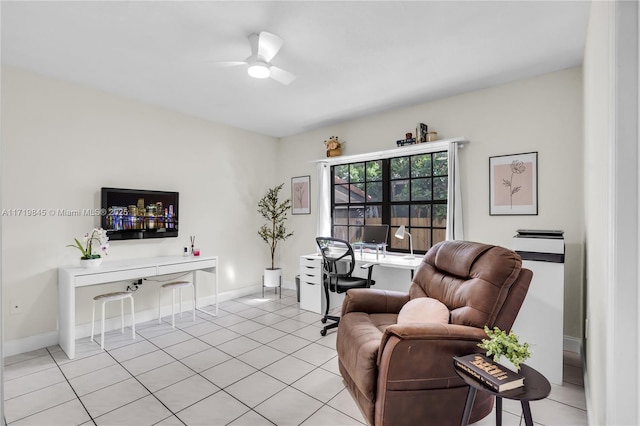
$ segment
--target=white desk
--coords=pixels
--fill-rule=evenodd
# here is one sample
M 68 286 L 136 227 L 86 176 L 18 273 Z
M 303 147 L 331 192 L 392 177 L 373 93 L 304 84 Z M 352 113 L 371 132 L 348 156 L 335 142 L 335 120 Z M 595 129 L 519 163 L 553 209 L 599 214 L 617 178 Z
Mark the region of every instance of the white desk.
M 318 313 L 323 313 L 326 306 L 326 302 L 322 290 L 322 255 L 314 253 L 300 257 L 300 308 Z M 410 279 L 407 280 L 407 290 L 412 279 L 414 270 L 422 263 L 423 255 L 418 255 L 412 259 L 408 259 L 404 256 L 387 253 L 386 256 L 379 256 L 377 261 L 375 252 L 364 252 L 361 256 L 358 250 L 354 252 L 356 261 L 355 273 L 362 264 L 371 263 L 375 264 L 374 270 L 379 267 L 406 270 L 410 271 Z M 337 306 L 342 303 L 343 294 L 330 293 L 331 306 Z M 377 288 L 384 288 L 384 284 L 375 283 Z
M 165 256 L 159 257 L 109 262 L 104 263 L 99 268 L 63 267 L 58 269 L 59 326 L 59 345 L 71 360 L 75 357 L 75 314 L 76 308 L 75 289 L 79 287 L 158 276 L 162 275 L 185 272 L 193 272 L 193 282 L 197 300 L 196 271 L 206 271 L 215 275 L 215 315 L 218 315 L 218 289 L 217 256 L 209 257 L 197 257 Z M 213 315 L 209 312 L 198 309 L 202 312 Z

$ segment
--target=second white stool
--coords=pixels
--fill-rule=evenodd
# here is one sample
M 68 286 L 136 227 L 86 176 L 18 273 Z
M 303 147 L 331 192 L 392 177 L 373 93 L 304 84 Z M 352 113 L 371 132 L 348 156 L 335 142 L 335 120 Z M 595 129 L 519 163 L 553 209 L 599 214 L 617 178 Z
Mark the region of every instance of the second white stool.
M 96 302 L 101 302 L 102 311 L 101 334 L 101 349 L 104 349 L 105 319 L 105 311 L 106 303 L 111 301 L 120 300 L 121 302 L 121 332 L 124 333 L 124 300 L 128 298 L 130 301 L 132 326 L 131 324 L 132 332 L 132 339 L 135 339 L 135 329 L 134 302 L 132 293 L 128 292 L 114 292 L 95 296 L 93 299 L 92 314 L 92 318 L 91 341 L 94 341 L 95 309 Z
M 159 313 L 158 322 L 161 323 L 161 309 L 162 289 L 172 289 L 172 327 L 175 328 L 175 291 L 179 289 L 180 307 L 180 316 L 182 316 L 183 309 L 182 308 L 182 289 L 188 287 L 192 287 L 193 305 L 193 320 L 195 323 L 195 310 L 196 306 L 195 289 L 192 282 L 187 281 L 177 281 L 164 284 L 161 286 L 159 294 Z

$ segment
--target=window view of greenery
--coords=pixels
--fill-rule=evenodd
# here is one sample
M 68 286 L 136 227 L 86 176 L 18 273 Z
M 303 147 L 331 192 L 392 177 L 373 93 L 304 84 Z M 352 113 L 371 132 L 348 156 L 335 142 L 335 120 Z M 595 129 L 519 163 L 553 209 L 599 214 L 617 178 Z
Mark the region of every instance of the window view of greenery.
M 404 225 L 412 236 L 414 252 L 423 254 L 434 244 L 445 239 L 446 231 L 448 184 L 448 157 L 446 151 L 340 165 L 332 167 L 333 186 L 332 197 L 332 227 L 334 236 L 352 242 L 361 241 L 362 227 L 366 224 L 390 224 L 390 233 L 388 241 L 390 251 L 409 251 L 408 237 L 402 240 L 393 237 L 399 226 Z

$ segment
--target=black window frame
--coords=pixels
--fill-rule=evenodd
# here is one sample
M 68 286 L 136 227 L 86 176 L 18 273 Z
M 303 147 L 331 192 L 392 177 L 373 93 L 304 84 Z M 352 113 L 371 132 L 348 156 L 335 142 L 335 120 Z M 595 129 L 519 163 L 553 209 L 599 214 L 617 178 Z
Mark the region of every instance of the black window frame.
M 364 224 L 389 224 L 388 252 L 409 253 L 408 239 L 400 240 L 393 236 L 402 223 L 412 236 L 414 253 L 423 255 L 434 243 L 446 239 L 446 229 L 449 198 L 448 187 L 449 181 L 448 150 L 438 150 L 431 152 L 417 153 L 370 160 L 358 160 L 351 162 L 332 165 L 330 174 L 331 184 L 331 230 L 332 236 L 349 240 L 350 242 L 357 241 Z M 426 175 L 414 173 L 414 158 L 429 156 L 429 171 Z M 408 182 L 408 200 L 392 199 L 394 192 L 391 187 L 401 182 Z M 395 161 L 405 161 L 408 165 L 407 174 L 400 176 L 392 176 L 391 164 Z M 367 171 L 368 163 L 379 163 L 382 175 L 380 180 L 370 180 Z M 381 194 L 383 200 L 369 197 L 368 184 L 382 182 Z M 363 179 L 358 172 L 355 180 L 351 181 L 352 176 L 351 167 L 364 167 Z M 416 215 L 417 209 L 429 212 L 429 218 L 425 220 Z M 406 210 L 406 216 L 402 218 L 393 217 L 393 211 Z M 346 168 L 348 179 L 336 178 L 336 168 L 340 168 L 343 177 Z M 438 187 L 438 197 L 434 198 L 434 188 L 433 184 L 437 179 L 440 183 Z M 437 168 L 435 157 L 447 162 Z M 425 199 L 425 187 L 429 187 L 430 199 Z M 420 182 L 423 183 L 422 194 L 418 197 Z M 421 238 L 416 245 L 416 237 Z

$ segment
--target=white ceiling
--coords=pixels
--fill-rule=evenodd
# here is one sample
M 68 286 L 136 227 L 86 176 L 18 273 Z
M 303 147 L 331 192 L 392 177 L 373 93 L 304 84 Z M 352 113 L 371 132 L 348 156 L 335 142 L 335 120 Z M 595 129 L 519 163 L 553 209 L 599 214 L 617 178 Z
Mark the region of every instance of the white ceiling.
M 332 2 L 310 1 L 107 1 L 101 2 L 1 1 L 1 56 L 4 63 L 214 121 L 280 138 L 349 119 L 562 69 L 581 64 L 590 4 L 586 1 L 358 1 Z M 259 80 L 248 77 L 245 67 L 215 68 L 211 62 L 244 60 L 250 53 L 248 34 L 267 30 L 284 38 L 284 45 L 272 63 L 297 75 L 295 82 L 286 87 L 270 79 Z

